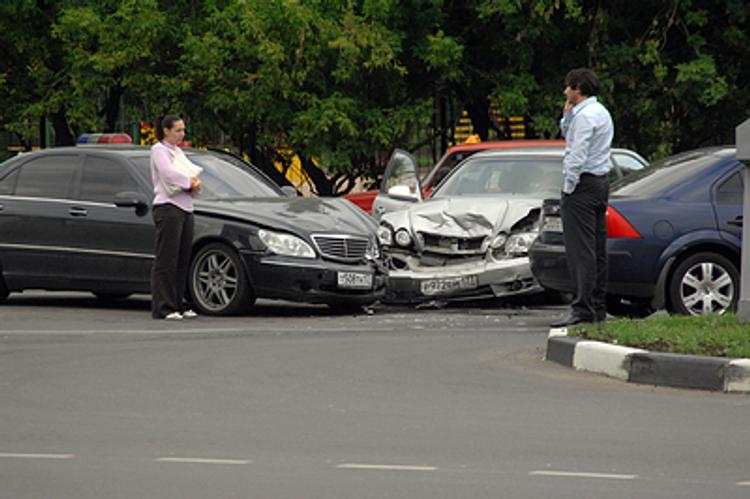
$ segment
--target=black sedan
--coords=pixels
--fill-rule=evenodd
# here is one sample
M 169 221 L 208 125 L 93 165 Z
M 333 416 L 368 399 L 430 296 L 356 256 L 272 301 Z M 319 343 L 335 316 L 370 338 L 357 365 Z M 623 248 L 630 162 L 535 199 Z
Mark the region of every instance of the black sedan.
M 608 230 L 608 313 L 615 315 L 643 316 L 663 307 L 673 313 L 696 315 L 726 312 L 735 309 L 739 295 L 739 277 L 741 245 L 743 188 L 742 165 L 738 162 L 733 148 L 711 148 L 685 152 L 662 160 L 613 184 L 607 216 Z M 549 200 L 544 203 L 540 234 L 529 250 L 532 272 L 544 287 L 561 291 L 571 291 L 573 286 L 567 267 L 559 213 L 559 201 Z
M 252 166 L 226 153 L 208 151 L 186 150 L 191 160 L 203 167 L 203 188 L 195 203 L 195 233 L 188 287 L 193 304 L 205 314 L 234 314 L 249 308 L 257 297 L 329 304 L 336 307 L 353 308 L 376 301 L 384 291 L 384 280 L 379 270 L 375 222 L 347 200 L 291 197 Z M 90 291 L 102 298 L 122 298 L 134 293 L 148 293 L 155 234 L 150 209 L 152 190 L 148 147 L 111 145 L 51 149 L 18 155 L 0 165 L 0 302 L 11 292 L 32 289 Z

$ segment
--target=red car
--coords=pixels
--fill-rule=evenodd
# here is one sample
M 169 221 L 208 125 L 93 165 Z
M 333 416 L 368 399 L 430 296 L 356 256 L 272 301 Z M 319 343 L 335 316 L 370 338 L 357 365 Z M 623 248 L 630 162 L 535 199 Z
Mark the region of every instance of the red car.
M 508 141 L 491 141 L 457 145 L 448 149 L 444 155 L 421 182 L 423 197 L 427 198 L 444 177 L 463 160 L 477 152 L 486 150 L 540 147 L 564 146 L 564 141 L 558 140 L 512 140 Z M 374 200 L 380 192 L 380 188 L 367 191 L 349 194 L 344 197 L 368 213 L 372 214 L 372 208 Z

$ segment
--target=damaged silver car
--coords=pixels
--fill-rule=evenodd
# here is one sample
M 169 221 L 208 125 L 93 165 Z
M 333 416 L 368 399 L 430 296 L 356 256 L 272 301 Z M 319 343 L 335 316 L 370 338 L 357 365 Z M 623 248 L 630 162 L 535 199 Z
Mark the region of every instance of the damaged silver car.
M 388 183 L 388 195 L 397 200 L 411 203 L 404 209 L 384 214 L 381 219 L 378 234 L 388 269 L 386 300 L 392 302 L 416 302 L 432 300 L 455 300 L 537 293 L 543 290 L 531 273 L 527 251 L 537 235 L 540 211 L 544 199 L 560 197 L 562 179 L 561 166 L 564 151 L 561 147 L 490 151 L 478 153 L 464 161 L 438 186 L 428 199 L 422 202 L 415 160 L 408 152 L 396 150 L 389 163 L 384 181 Z M 630 168 L 642 168 L 646 161 L 632 151 L 617 150 L 624 160 L 637 159 Z M 614 161 L 613 176 L 621 176 L 623 171 Z

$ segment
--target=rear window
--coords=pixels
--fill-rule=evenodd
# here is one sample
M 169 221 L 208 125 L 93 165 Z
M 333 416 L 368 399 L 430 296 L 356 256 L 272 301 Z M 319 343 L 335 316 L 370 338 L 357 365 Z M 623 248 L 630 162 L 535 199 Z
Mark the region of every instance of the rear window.
M 620 196 L 637 195 L 647 196 L 660 193 L 680 183 L 717 161 L 717 157 L 712 152 L 700 151 L 692 151 L 668 157 L 653 163 L 641 170 L 636 171 L 614 183 L 611 188 L 612 193 Z

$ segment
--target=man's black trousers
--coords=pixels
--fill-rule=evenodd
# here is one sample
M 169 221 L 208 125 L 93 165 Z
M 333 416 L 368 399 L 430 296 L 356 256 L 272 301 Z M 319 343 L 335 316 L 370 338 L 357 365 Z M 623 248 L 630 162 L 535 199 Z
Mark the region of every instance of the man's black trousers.
M 573 193 L 562 195 L 561 205 L 564 240 L 569 271 L 575 285 L 575 294 L 571 304 L 573 316 L 588 321 L 603 320 L 606 315 L 607 251 L 606 246 L 607 232 L 606 219 L 609 191 L 609 183 L 606 175 L 599 176 L 583 173 Z
M 186 289 L 190 259 L 194 224 L 193 215 L 171 204 L 161 204 L 153 206 L 153 217 L 155 225 L 155 255 L 151 275 L 152 313 L 153 318 L 162 318 L 172 312 L 180 312 L 184 311 L 183 300 Z

